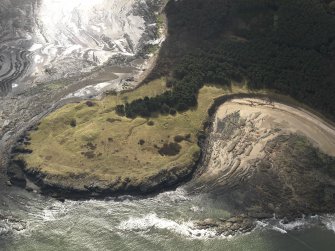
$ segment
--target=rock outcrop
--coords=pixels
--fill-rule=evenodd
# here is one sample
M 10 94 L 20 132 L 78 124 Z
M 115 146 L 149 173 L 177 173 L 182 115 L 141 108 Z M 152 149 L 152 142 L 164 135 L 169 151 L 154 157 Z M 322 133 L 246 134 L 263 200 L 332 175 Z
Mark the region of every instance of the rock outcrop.
M 276 103 L 272 104 L 255 100 L 233 100 L 222 105 L 218 110 L 212 131 L 208 139 L 208 144 L 205 154 L 204 161 L 197 177 L 191 187 L 192 190 L 206 192 L 214 195 L 218 198 L 227 201 L 237 215 L 242 213 L 252 217 L 265 214 L 292 219 L 303 214 L 324 213 L 330 213 L 335 211 L 335 154 L 334 150 L 335 136 L 333 127 L 317 120 L 305 111 L 287 107 Z

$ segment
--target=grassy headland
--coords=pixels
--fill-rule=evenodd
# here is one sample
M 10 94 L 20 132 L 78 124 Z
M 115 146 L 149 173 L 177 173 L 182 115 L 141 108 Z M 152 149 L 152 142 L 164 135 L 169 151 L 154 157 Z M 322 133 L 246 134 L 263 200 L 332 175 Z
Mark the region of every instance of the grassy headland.
M 207 112 L 215 98 L 231 92 L 244 92 L 250 89 L 257 92 L 268 89 L 290 96 L 325 114 L 328 118 L 334 118 L 335 104 L 333 100 L 334 93 L 335 17 L 330 13 L 327 2 L 315 0 L 210 0 L 185 0 L 183 1 L 170 1 L 166 8 L 169 35 L 160 52 L 157 65 L 145 82 L 148 83 L 132 92 L 116 95 L 110 95 L 100 101 L 88 101 L 63 107 L 42 120 L 37 130 L 30 133 L 31 139 L 26 147 L 31 154 L 17 155 L 26 162 L 28 172 L 41 174 L 43 182 L 52 185 L 82 190 L 92 187 L 116 190 L 130 190 L 136 187 L 142 190 L 147 190 L 158 184 L 173 182 L 190 173 L 201 151 L 197 143 L 198 135 L 207 119 Z M 236 91 L 234 85 L 229 87 L 232 82 L 246 83 L 244 89 Z M 210 86 L 205 83 L 217 83 L 219 86 Z
M 139 118 L 131 119 L 117 115 L 115 111 L 116 105 L 123 103 L 130 102 L 136 98 L 155 96 L 167 90 L 165 79 L 159 79 L 141 87 L 132 92 L 116 95 L 109 95 L 101 100 L 84 101 L 80 103 L 67 105 L 52 113 L 41 121 L 37 128 L 29 133 L 30 142 L 25 147 L 32 154 L 22 154 L 15 157 L 26 161 L 26 172 L 31 173 L 37 173 L 43 177 L 43 182 L 48 185 L 79 190 L 84 190 L 89 187 L 99 187 L 99 189 L 110 189 L 114 191 L 131 189 L 135 187 L 141 189 L 163 181 L 153 181 L 158 175 L 170 172 L 173 176 L 172 181 L 179 179 L 191 173 L 200 155 L 200 148 L 198 144 L 198 135 L 208 117 L 208 110 L 215 98 L 227 93 L 245 91 L 246 89 L 235 87 L 239 90 L 230 90 L 215 86 L 206 85 L 199 92 L 197 108 L 181 113 L 164 115 L 158 114 L 150 118 Z

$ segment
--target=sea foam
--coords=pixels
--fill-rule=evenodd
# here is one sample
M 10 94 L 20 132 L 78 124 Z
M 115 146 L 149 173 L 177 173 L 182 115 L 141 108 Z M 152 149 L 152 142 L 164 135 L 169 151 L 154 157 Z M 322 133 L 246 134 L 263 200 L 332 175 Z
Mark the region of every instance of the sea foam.
M 335 234 L 335 215 L 326 215 L 321 217 L 321 221 L 325 226 L 328 229 L 334 232 Z
M 216 236 L 216 233 L 214 231 L 199 229 L 195 228 L 192 222 L 182 222 L 184 221 L 179 222 L 172 220 L 164 218 L 158 217 L 155 213 L 151 213 L 146 215 L 142 217 L 131 217 L 127 220 L 120 223 L 118 229 L 125 231 L 141 231 L 146 232 L 152 229 L 167 230 L 187 237 L 196 238 L 211 238 Z

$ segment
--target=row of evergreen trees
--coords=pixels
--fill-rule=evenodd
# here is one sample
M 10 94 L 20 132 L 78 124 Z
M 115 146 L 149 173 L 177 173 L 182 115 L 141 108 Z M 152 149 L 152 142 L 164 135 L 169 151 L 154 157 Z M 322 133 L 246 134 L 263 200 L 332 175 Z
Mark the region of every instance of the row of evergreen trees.
M 239 81 L 246 79 L 250 88 L 271 88 L 292 96 L 297 99 L 335 118 L 335 103 L 333 99 L 335 94 L 335 76 L 333 72 L 335 52 L 335 17 L 328 12 L 326 3 L 318 0 L 186 0 L 182 1 L 170 1 L 166 9 L 169 22 L 169 37 L 163 46 L 158 64 L 151 77 L 168 76 L 168 84 L 172 89 L 163 94 L 152 98 L 137 99 L 129 104 L 117 106 L 117 113 L 131 117 L 142 116 L 147 117 L 158 112 L 165 114 L 174 114 L 178 111 L 183 111 L 197 105 L 197 93 L 204 83 L 213 83 L 225 85 L 229 85 L 232 80 Z

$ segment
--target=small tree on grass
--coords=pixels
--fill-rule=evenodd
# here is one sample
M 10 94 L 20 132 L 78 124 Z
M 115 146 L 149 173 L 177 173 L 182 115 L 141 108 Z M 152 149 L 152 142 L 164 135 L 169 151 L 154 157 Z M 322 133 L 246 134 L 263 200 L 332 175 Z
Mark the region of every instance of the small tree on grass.
M 76 127 L 77 124 L 76 119 L 72 118 L 74 119 L 71 119 L 70 124 L 71 127 Z

